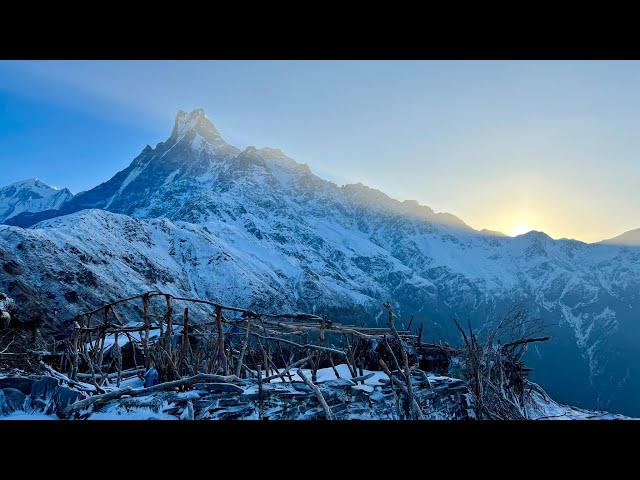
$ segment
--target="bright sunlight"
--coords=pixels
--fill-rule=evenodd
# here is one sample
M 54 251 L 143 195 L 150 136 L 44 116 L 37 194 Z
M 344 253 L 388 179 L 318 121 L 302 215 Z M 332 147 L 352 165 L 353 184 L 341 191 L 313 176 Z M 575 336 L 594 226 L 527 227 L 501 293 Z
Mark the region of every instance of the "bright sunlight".
M 513 237 L 524 234 L 532 230 L 530 227 L 525 225 L 519 224 L 514 227 L 508 231 L 506 232 L 509 236 Z

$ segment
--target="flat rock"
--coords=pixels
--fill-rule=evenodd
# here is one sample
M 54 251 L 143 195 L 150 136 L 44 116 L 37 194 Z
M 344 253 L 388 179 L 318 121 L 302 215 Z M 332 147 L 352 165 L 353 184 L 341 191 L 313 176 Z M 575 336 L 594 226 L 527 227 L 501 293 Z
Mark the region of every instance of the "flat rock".
M 310 387 L 303 383 L 292 383 L 290 384 L 296 391 L 303 392 L 311 392 L 313 391 Z
M 325 387 L 335 388 L 342 389 L 346 389 L 356 385 L 351 379 L 342 378 L 340 379 L 334 379 L 323 382 L 321 385 Z
M 35 382 L 35 379 L 30 378 L 18 377 L 9 377 L 0 379 L 0 389 L 11 388 L 16 389 L 26 395 L 31 395 L 32 386 Z
M 177 398 L 182 401 L 187 401 L 189 400 L 196 401 L 200 399 L 200 395 L 195 391 L 188 391 L 186 392 L 181 392 L 176 395 Z
M 243 399 L 250 401 L 258 400 L 259 398 L 259 394 L 254 392 L 250 392 L 248 393 L 243 393 L 242 396 Z
M 384 400 L 384 399 L 387 395 L 384 394 L 380 391 L 374 391 L 374 392 L 370 394 L 370 399 L 375 402 L 378 402 Z
M 374 387 L 370 385 L 356 385 L 351 387 L 351 390 L 359 392 L 369 393 L 370 394 L 374 392 Z
M 27 396 L 19 390 L 12 388 L 5 388 L 0 391 L 0 415 L 6 416 L 14 412 L 23 410 Z
M 277 384 L 269 384 L 263 385 L 263 395 L 271 397 L 278 397 L 284 394 L 286 394 L 291 392 L 295 392 L 289 383 L 279 383 Z M 258 392 L 257 388 L 254 392 Z
M 447 389 L 450 391 L 467 391 L 468 389 L 469 388 L 465 385 L 463 384 L 457 384 Z
M 195 389 L 209 392 L 218 393 L 234 393 L 239 394 L 243 393 L 243 389 L 241 387 L 228 383 L 198 383 L 194 385 Z

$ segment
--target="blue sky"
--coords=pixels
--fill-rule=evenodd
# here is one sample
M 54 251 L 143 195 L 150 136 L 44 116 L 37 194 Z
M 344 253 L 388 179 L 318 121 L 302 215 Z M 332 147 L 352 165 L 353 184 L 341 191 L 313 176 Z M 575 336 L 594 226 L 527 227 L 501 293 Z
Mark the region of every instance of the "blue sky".
M 76 192 L 91 188 L 127 166 L 146 144 L 155 145 L 169 136 L 176 111 L 202 107 L 227 140 L 241 148 L 249 145 L 278 147 L 298 161 L 308 163 L 316 174 L 339 183 L 361 182 L 380 189 L 398 199 L 414 199 L 437 210 L 454 213 L 474 227 L 516 232 L 531 228 L 545 231 L 555 238 L 568 237 L 594 242 L 640 226 L 640 134 L 640 62 L 443 61 L 423 62 L 289 61 L 159 62 L 63 61 L 24 62 L 2 61 L 0 69 L 0 185 L 34 176 Z

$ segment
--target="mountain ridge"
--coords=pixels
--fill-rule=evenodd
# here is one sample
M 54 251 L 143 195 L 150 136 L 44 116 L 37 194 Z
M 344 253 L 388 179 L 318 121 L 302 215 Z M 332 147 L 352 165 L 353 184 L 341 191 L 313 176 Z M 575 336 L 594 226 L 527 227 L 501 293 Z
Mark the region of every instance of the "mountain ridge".
M 640 247 L 640 228 L 627 231 L 613 238 L 599 242 L 600 243 L 605 244 L 636 247 Z
M 277 149 L 248 147 L 242 151 L 227 144 L 208 124 L 204 112 L 188 114 L 177 115 L 172 135 L 154 148 L 147 146 L 127 167 L 102 184 L 73 198 L 52 214 L 21 214 L 30 221 L 30 228 L 0 225 L 0 288 L 19 303 L 36 304 L 51 323 L 109 300 L 155 288 L 265 310 L 271 305 L 325 315 L 360 324 L 382 322 L 381 303 L 390 299 L 401 324 L 412 316 L 425 327 L 425 338 L 456 342 L 460 339 L 451 318 L 469 318 L 479 333 L 512 303 L 521 303 L 551 326 L 552 343 L 532 349 L 529 362 L 547 391 L 567 403 L 632 412 L 640 402 L 640 352 L 627 339 L 640 336 L 637 314 L 640 310 L 640 251 L 614 245 L 588 244 L 572 240 L 555 240 L 539 231 L 512 238 L 474 230 L 456 217 L 438 213 L 413 201 L 399 201 L 361 184 L 338 186 L 318 176 Z M 560 363 L 571 375 L 556 371 Z
M 282 180 L 293 174 L 313 177 L 314 181 L 308 181 L 309 186 L 320 181 L 326 184 L 330 184 L 352 198 L 359 198 L 365 202 L 380 202 L 391 209 L 413 211 L 416 215 L 436 219 L 442 223 L 457 225 L 464 228 L 470 228 L 461 219 L 450 213 L 436 213 L 430 207 L 421 205 L 416 200 L 399 201 L 391 198 L 381 191 L 366 186 L 361 183 L 349 184 L 339 187 L 335 184 L 314 175 L 306 164 L 297 162 L 286 155 L 279 149 L 268 147 L 258 149 L 252 145 L 242 150 L 227 143 L 213 124 L 206 116 L 203 109 L 199 108 L 188 114 L 181 110 L 177 113 L 171 135 L 165 142 L 161 142 L 154 148 L 147 145 L 128 167 L 117 173 L 109 180 L 89 190 L 80 193 L 60 208 L 37 212 L 26 212 L 9 219 L 6 224 L 28 228 L 43 220 L 89 208 L 102 208 L 124 213 L 116 197 L 122 194 L 137 178 L 144 170 L 151 169 L 153 175 L 162 174 L 163 167 L 167 173 L 175 173 L 174 178 L 189 174 L 193 177 L 206 174 L 211 164 L 217 162 L 228 163 L 227 175 L 246 173 L 254 166 L 267 168 L 268 172 Z M 166 165 L 163 158 L 174 149 L 183 150 L 176 161 Z M 288 186 L 285 182 L 281 182 L 282 186 Z M 150 187 L 159 187 L 151 183 Z

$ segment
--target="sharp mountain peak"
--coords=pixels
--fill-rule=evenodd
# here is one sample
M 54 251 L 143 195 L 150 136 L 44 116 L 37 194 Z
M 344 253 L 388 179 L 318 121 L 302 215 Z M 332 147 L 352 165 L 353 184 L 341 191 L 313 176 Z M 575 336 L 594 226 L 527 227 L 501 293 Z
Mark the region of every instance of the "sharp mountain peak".
M 204 109 L 200 108 L 196 108 L 188 114 L 181 109 L 177 112 L 172 133 L 170 139 L 177 142 L 183 139 L 192 140 L 196 134 L 203 138 L 207 142 L 214 145 L 227 144 L 220 133 L 211 121 L 206 116 Z
M 278 148 L 249 146 L 242 150 L 226 142 L 202 108 L 196 108 L 189 112 L 178 110 L 170 138 L 153 148 L 147 145 L 128 167 L 114 175 L 110 180 L 78 195 L 57 211 L 27 211 L 6 223 L 27 227 L 43 220 L 89 208 L 96 208 L 143 217 L 168 216 L 185 220 L 207 217 L 212 214 L 218 215 L 222 206 L 216 203 L 210 189 L 231 188 L 231 183 L 245 176 L 252 185 L 246 189 L 256 189 L 252 182 L 263 182 L 264 194 L 280 196 L 293 188 L 310 198 L 315 195 L 342 196 L 355 204 L 369 206 L 456 227 L 469 228 L 462 220 L 451 214 L 437 213 L 415 201 L 399 202 L 383 192 L 360 183 L 339 187 L 314 175 L 306 164 L 297 162 Z M 205 187 L 206 179 L 210 179 L 209 186 Z M 241 191 L 237 195 L 249 194 Z

